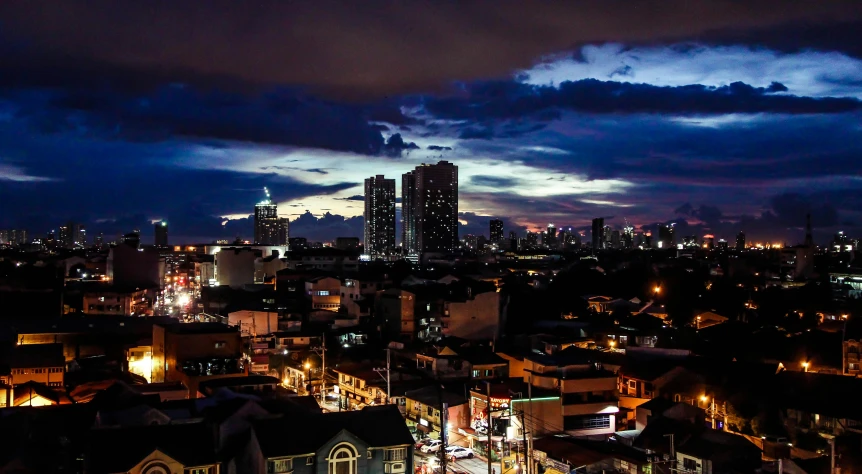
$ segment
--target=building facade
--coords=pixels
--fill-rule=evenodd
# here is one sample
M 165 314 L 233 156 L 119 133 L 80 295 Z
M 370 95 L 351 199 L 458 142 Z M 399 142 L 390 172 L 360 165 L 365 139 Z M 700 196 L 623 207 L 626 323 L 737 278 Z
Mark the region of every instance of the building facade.
M 364 238 L 365 253 L 373 257 L 391 255 L 395 250 L 395 179 L 386 179 L 382 174 L 365 179 Z
M 402 212 L 404 220 L 405 234 L 403 240 L 406 244 L 405 248 L 411 253 L 421 254 L 426 253 L 446 253 L 454 251 L 459 246 L 458 229 L 458 167 L 446 161 L 441 161 L 436 164 L 417 166 L 413 172 L 406 174 L 402 177 Z
M 503 224 L 502 220 L 496 219 L 490 220 L 490 241 L 493 243 L 500 243 L 503 239 Z

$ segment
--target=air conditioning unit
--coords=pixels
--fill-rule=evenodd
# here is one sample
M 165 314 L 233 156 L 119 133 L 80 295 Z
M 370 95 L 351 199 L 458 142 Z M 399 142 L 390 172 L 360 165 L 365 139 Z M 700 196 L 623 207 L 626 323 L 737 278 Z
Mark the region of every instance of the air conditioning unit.
M 397 474 L 406 472 L 406 467 L 405 463 L 401 462 L 394 463 L 386 463 L 384 466 L 384 474 Z

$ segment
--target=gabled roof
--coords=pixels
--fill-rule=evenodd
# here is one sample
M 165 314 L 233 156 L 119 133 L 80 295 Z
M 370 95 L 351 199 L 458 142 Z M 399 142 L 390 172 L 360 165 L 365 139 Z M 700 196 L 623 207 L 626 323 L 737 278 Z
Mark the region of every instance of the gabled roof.
M 406 426 L 399 410 L 395 405 L 365 407 L 362 411 L 337 412 L 318 414 L 298 414 L 294 416 L 260 420 L 253 422 L 253 430 L 264 457 L 266 458 L 314 453 L 322 446 L 343 431 L 347 431 L 372 447 L 400 446 L 413 444 L 414 440 Z M 314 427 L 314 429 L 300 429 L 300 427 Z
M 218 462 L 214 432 L 204 423 L 184 423 L 173 425 L 154 425 L 119 428 L 95 428 L 90 433 L 89 447 L 85 460 L 86 472 L 95 474 L 124 472 L 128 471 L 152 453 L 157 450 L 188 467 L 214 464 Z
M 59 392 L 44 384 L 33 381 L 29 381 L 18 385 L 14 388 L 14 395 L 13 406 L 19 406 L 28 404 L 29 399 L 39 397 L 49 400 L 54 404 L 61 404 L 72 403 L 72 400 L 64 393 Z

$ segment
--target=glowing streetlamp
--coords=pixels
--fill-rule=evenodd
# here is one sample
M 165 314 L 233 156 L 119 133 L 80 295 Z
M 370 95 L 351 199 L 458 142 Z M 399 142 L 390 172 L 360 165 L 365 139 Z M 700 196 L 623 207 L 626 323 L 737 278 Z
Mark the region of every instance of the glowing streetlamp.
M 612 350 L 616 345 L 616 341 L 612 341 L 614 340 L 610 341 L 609 342 L 609 346 Z
M 657 296 L 661 291 L 661 287 L 657 285 L 657 286 L 654 287 L 654 292 Z
M 804 372 L 807 372 L 809 368 L 809 362 L 807 361 L 803 361 L 802 364 L 801 364 L 804 370 Z

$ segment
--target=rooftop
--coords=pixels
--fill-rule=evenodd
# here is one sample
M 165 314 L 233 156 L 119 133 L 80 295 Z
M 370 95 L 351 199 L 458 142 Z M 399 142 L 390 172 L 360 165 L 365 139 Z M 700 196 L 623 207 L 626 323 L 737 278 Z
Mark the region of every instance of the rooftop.
M 197 322 L 195 323 L 189 323 L 171 324 L 167 325 L 159 324 L 167 332 L 174 334 L 181 334 L 185 335 L 194 334 L 208 334 L 231 333 L 239 333 L 239 326 L 229 326 L 225 324 L 214 322 Z
M 444 390 L 436 385 L 406 392 L 405 397 L 411 400 L 417 401 L 425 405 L 435 406 L 439 406 L 444 403 L 451 407 L 465 404 L 469 401 L 463 396 Z

